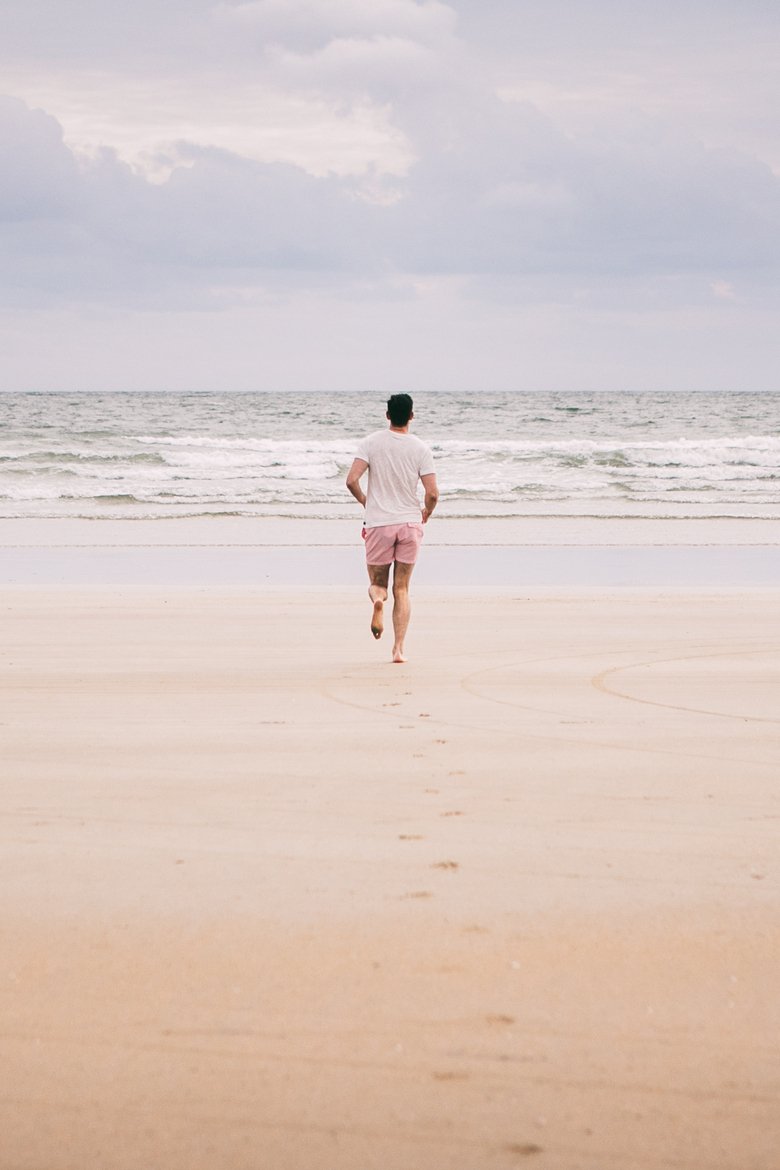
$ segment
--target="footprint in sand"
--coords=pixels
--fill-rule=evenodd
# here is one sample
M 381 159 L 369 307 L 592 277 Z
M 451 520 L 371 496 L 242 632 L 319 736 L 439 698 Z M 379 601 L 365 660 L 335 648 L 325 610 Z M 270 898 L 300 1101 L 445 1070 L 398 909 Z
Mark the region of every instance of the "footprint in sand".
M 459 817 L 465 815 L 462 811 L 458 810 L 448 810 L 440 814 L 441 817 Z
M 427 899 L 433 896 L 432 892 L 428 891 L 413 891 L 401 896 L 401 900 L 418 899 Z
M 469 1074 L 464 1072 L 450 1071 L 434 1071 L 432 1074 L 433 1079 L 440 1081 L 464 1081 L 469 1079 Z
M 504 1147 L 507 1152 L 515 1155 L 524 1156 L 530 1156 L 544 1152 L 543 1148 L 533 1143 L 512 1143 Z
M 488 1015 L 485 1018 L 489 1024 L 510 1025 L 515 1023 L 515 1017 L 505 1014 L 500 1013 Z
M 459 863 L 452 860 L 445 860 L 433 864 L 431 868 L 451 871 L 459 869 Z
M 398 840 L 409 841 L 420 841 L 425 839 L 422 835 L 412 834 L 399 834 Z

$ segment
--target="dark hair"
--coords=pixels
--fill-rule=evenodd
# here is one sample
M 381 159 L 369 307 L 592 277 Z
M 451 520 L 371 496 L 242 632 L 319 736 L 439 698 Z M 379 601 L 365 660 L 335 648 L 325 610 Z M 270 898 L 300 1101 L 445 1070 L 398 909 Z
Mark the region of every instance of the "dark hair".
M 391 395 L 387 402 L 387 412 L 392 425 L 398 427 L 402 427 L 407 425 L 413 413 L 413 401 L 410 395 L 403 393 Z

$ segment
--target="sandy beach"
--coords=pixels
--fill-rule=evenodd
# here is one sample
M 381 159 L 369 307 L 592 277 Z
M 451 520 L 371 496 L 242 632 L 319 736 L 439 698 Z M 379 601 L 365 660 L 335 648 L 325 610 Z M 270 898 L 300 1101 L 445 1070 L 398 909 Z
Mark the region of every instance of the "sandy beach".
M 417 592 L 406 666 L 392 666 L 386 645 L 371 640 L 362 585 L 342 589 L 6 584 L 1 593 L 3 794 L 0 1145 L 1 1170 L 472 1170 L 529 1165 L 552 1170 L 775 1170 L 780 1142 L 778 776 L 778 591 L 766 588 L 445 590 L 423 580 Z

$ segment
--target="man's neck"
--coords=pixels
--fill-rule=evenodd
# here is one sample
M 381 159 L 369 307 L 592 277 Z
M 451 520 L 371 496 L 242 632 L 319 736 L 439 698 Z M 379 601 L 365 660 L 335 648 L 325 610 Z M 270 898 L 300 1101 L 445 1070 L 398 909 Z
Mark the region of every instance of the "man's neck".
M 392 433 L 406 434 L 409 433 L 409 423 L 402 427 L 396 427 L 391 424 L 389 428 Z

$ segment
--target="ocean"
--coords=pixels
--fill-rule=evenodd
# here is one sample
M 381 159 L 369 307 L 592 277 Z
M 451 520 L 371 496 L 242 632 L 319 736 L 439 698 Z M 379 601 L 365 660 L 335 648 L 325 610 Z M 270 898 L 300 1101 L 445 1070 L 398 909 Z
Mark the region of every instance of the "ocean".
M 0 517 L 150 519 L 212 515 L 338 518 L 355 516 L 355 506 L 343 485 L 358 437 L 385 424 L 383 395 L 363 393 L 0 393 Z M 777 519 L 780 515 L 780 393 L 482 393 L 433 393 L 416 395 L 414 431 L 433 447 L 442 494 L 440 514 L 454 518 L 511 516 Z

